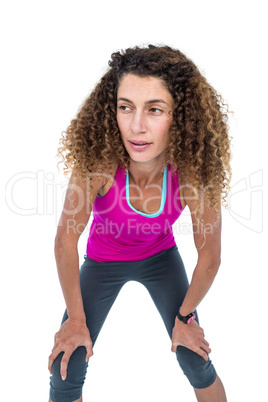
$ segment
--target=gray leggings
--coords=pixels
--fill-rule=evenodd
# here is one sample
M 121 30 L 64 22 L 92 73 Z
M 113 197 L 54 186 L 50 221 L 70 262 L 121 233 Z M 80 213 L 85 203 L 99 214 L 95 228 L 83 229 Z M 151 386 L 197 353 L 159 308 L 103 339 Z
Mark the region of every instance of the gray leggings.
M 93 345 L 94 345 L 106 318 L 116 298 L 124 284 L 130 281 L 137 281 L 146 287 L 162 318 L 168 333 L 171 338 L 177 311 L 183 301 L 189 285 L 183 262 L 176 246 L 148 258 L 134 262 L 112 262 L 102 263 L 94 261 L 86 255 L 80 271 L 80 281 L 85 313 Z M 63 352 L 56 359 L 52 367 L 52 374 L 50 384 L 50 397 L 53 402 L 72 402 L 80 398 L 87 369 L 85 358 L 86 351 L 84 347 L 78 347 L 71 357 L 69 362 L 66 381 L 62 381 L 60 374 L 60 365 Z M 178 346 L 176 354 L 177 359 L 184 373 L 194 388 L 205 388 L 211 385 L 216 379 L 216 372 L 211 361 L 206 362 L 201 356 L 182 346 Z M 68 318 L 66 310 L 62 322 Z

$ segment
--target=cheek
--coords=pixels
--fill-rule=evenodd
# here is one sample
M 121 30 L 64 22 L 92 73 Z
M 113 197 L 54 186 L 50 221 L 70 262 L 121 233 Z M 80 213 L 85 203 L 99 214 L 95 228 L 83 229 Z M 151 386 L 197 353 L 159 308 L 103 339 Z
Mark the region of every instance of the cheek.
M 126 125 L 126 122 L 124 118 L 121 117 L 123 116 L 118 115 L 117 118 L 117 123 L 120 130 L 121 131 L 122 129 L 123 131 Z
M 156 127 L 159 137 L 160 136 L 163 138 L 169 138 L 170 123 L 170 121 L 165 121 L 160 123 L 159 123 Z
M 126 136 L 127 130 L 123 121 L 119 121 L 121 120 L 119 118 L 117 121 L 118 126 L 121 139 L 124 145 L 124 146 L 128 146 L 126 145 L 127 143 L 127 134 Z
M 120 118 L 119 120 L 118 115 L 117 113 L 116 118 L 118 127 L 120 127 Z
M 170 124 L 164 124 L 161 126 L 161 130 L 159 130 L 159 133 L 158 138 L 160 139 L 159 143 L 160 147 L 164 149 L 168 146 L 170 138 Z
M 122 137 L 122 132 L 124 131 L 122 121 L 121 123 L 120 118 L 117 117 L 117 124 L 121 135 Z

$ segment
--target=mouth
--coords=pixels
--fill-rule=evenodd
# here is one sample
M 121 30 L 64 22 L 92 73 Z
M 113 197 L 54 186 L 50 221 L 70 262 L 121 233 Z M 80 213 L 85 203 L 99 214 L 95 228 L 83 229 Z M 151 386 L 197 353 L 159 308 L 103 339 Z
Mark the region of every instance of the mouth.
M 129 142 L 133 150 L 137 151 L 141 151 L 148 148 L 152 143 L 151 142 L 141 141 L 132 140 L 130 141 Z
M 133 140 L 128 142 L 130 142 L 130 143 L 136 146 L 140 146 L 149 145 L 151 144 L 151 142 L 143 141 L 139 141 Z

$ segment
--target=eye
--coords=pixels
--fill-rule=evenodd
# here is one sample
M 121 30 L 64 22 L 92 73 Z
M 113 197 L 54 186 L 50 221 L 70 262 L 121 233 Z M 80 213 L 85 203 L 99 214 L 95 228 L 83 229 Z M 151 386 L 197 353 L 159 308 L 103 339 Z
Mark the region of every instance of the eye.
M 158 108 L 154 108 L 154 107 L 150 109 L 150 113 L 151 111 L 152 113 L 157 115 L 160 114 L 161 114 L 162 110 Z
M 120 107 L 119 105 L 119 109 L 123 111 L 123 112 L 127 112 L 131 111 L 131 108 L 130 107 L 125 105 L 121 105 Z

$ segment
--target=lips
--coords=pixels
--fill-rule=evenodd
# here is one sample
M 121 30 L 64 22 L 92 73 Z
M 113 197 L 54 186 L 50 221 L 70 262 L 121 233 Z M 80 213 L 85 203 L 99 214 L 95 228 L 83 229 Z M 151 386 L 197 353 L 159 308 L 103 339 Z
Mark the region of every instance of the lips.
M 137 151 L 141 151 L 148 148 L 152 144 L 151 142 L 141 141 L 132 140 L 130 141 L 129 142 L 133 150 Z
M 130 143 L 138 146 L 141 145 L 139 146 L 151 144 L 150 142 L 144 141 L 139 141 L 133 140 L 128 142 L 130 142 Z

